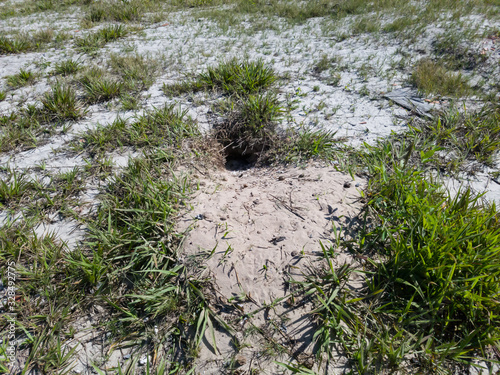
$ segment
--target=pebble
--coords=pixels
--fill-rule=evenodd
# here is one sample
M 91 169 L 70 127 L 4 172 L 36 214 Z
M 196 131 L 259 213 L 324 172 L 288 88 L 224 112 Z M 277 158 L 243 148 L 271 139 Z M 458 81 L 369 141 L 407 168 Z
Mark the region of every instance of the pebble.
M 350 188 L 351 187 L 351 183 L 347 181 L 347 182 L 344 183 L 343 187 L 346 188 Z
M 238 368 L 246 364 L 247 360 L 243 355 L 237 355 L 235 358 L 235 362 Z

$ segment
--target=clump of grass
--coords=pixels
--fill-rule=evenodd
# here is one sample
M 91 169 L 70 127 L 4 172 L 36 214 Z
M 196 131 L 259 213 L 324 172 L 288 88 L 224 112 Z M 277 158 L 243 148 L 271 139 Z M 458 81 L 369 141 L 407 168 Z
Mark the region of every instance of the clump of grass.
M 31 36 L 31 40 L 38 46 L 44 44 L 46 44 L 52 41 L 54 37 L 54 31 L 51 29 L 43 29 L 38 31 Z
M 80 63 L 74 60 L 70 59 L 67 60 L 59 62 L 57 62 L 54 68 L 53 73 L 53 74 L 58 75 L 67 76 L 73 74 L 77 72 L 81 69 L 81 67 Z
M 25 109 L 24 113 L 18 114 L 13 112 L 9 115 L 0 116 L 0 127 L 2 131 L 0 135 L 0 151 L 4 152 L 13 150 L 20 146 L 27 149 L 36 147 L 38 142 L 37 135 L 40 131 L 40 125 L 39 121 L 28 114 Z
M 127 2 L 107 2 L 99 1 L 92 3 L 84 18 L 84 21 L 93 23 L 107 21 L 127 22 L 139 20 L 144 12 L 146 11 L 151 4 L 150 3 L 137 0 L 132 0 Z
M 89 34 L 75 41 L 75 46 L 86 52 L 91 52 L 105 45 L 105 44 L 127 35 L 128 31 L 123 25 L 109 25 L 102 28 L 95 32 Z
M 422 124 L 421 127 L 430 140 L 437 145 L 458 153 L 464 159 L 475 159 L 480 162 L 492 166 L 500 148 L 500 112 L 492 106 L 485 105 L 481 110 L 470 113 L 462 113 L 452 109 L 434 121 Z
M 343 142 L 342 138 L 336 136 L 336 132 L 331 131 L 315 130 L 307 128 L 298 130 L 288 130 L 286 137 L 272 152 L 274 154 L 273 158 L 278 162 L 291 162 L 311 159 L 332 160 L 336 157 L 337 146 Z
M 19 349 L 25 356 L 24 370 L 28 371 L 53 372 L 66 371 L 70 363 L 70 357 L 73 352 L 70 348 L 62 349 L 62 343 L 65 337 L 71 337 L 70 308 L 81 300 L 82 293 L 78 289 L 65 282 L 67 276 L 65 262 L 65 245 L 57 240 L 55 235 L 37 236 L 34 232 L 36 219 L 28 221 L 17 221 L 9 223 L 0 230 L 0 265 L 5 268 L 12 260 L 16 259 L 15 273 L 24 279 L 16 289 L 16 336 L 23 339 L 23 347 Z M 36 303 L 43 297 L 47 303 Z
M 54 33 L 52 29 L 44 29 L 46 30 L 41 30 L 31 35 L 25 34 L 24 33 L 11 38 L 0 36 L 0 54 L 11 54 L 36 50 L 42 47 L 42 46 L 51 42 L 54 36 Z
M 128 92 L 138 92 L 146 89 L 152 85 L 154 81 L 154 76 L 159 68 L 159 61 L 156 59 L 136 54 L 137 55 L 124 55 L 112 54 L 110 57 L 109 64 L 112 71 L 120 77 Z
M 26 71 L 28 70 L 21 69 L 19 73 L 7 77 L 7 84 L 13 88 L 17 88 L 25 86 L 34 83 L 36 79 L 37 75 L 31 71 Z
M 246 62 L 248 61 L 241 62 L 236 59 L 221 63 L 216 67 L 208 68 L 206 73 L 199 74 L 198 83 L 204 87 L 214 89 L 220 89 L 232 94 L 249 94 L 258 92 L 260 90 L 268 88 L 276 82 L 277 78 L 272 68 L 266 66 L 263 61 Z
M 434 146 L 433 152 L 422 152 L 417 139 L 398 138 L 398 140 L 385 140 L 373 145 L 366 145 L 362 153 L 362 165 L 370 175 L 369 185 L 364 197 L 368 202 L 364 213 L 365 219 L 355 241 L 343 241 L 338 229 L 333 228 L 333 246 L 328 247 L 321 245 L 327 266 L 298 283 L 297 295 L 312 296 L 315 307 L 312 313 L 316 320 L 314 338 L 319 356 L 323 353 L 329 356 L 336 345 L 342 345 L 353 366 L 359 373 L 378 373 L 390 369 L 395 372 L 401 365 L 407 370 L 411 362 L 411 372 L 437 372 L 452 368 L 465 373 L 477 360 L 496 361 L 491 348 L 496 346 L 500 337 L 500 306 L 497 302 L 500 274 L 500 220 L 496 207 L 484 202 L 481 197 L 466 189 L 452 196 L 438 183 L 429 178 L 425 167 L 436 148 L 434 140 L 428 142 Z M 361 258 L 368 260 L 363 271 L 367 288 L 354 291 L 348 286 L 351 266 L 334 267 L 331 261 L 340 246 L 361 253 Z M 409 360 L 416 356 L 419 360 L 413 363 Z
M 398 312 L 398 321 L 403 322 L 408 330 L 423 336 L 431 334 L 434 345 L 443 349 L 441 355 L 465 359 L 471 351 L 485 352 L 486 347 L 500 340 L 500 307 L 496 301 L 499 292 L 500 268 L 500 228 L 498 215 L 495 206 L 484 205 L 479 197 L 473 195 L 469 190 L 463 191 L 455 197 L 448 197 L 439 186 L 427 181 L 421 173 L 410 170 L 403 170 L 395 166 L 391 174 L 386 174 L 381 169 L 381 176 L 371 184 L 370 207 L 384 221 L 366 236 L 370 244 L 385 256 L 385 260 L 377 265 L 377 271 L 370 287 L 373 292 L 383 290 L 379 310 L 389 314 Z
M 120 98 L 120 100 L 121 108 L 126 111 L 136 110 L 140 109 L 140 100 L 141 99 L 136 96 L 128 94 L 122 94 Z
M 9 169 L 6 177 L 1 179 L 0 180 L 0 207 L 9 206 L 12 202 L 16 202 L 21 200 L 26 197 L 32 195 L 32 191 L 36 189 L 36 185 L 27 175 L 18 173 L 14 170 Z
M 199 132 L 196 126 L 192 120 L 186 116 L 186 112 L 176 110 L 173 105 L 169 106 L 166 106 L 148 111 L 138 117 L 131 123 L 121 118 L 117 118 L 114 122 L 106 126 L 98 126 L 95 130 L 91 130 L 80 136 L 84 139 L 83 145 L 79 143 L 72 145 L 77 149 L 81 149 L 82 147 L 92 153 L 101 153 L 117 147 L 128 146 L 133 146 L 137 148 L 146 147 L 156 147 L 164 145 L 173 146 L 178 146 L 183 139 L 198 136 Z
M 0 102 L 6 99 L 7 94 L 5 93 L 7 92 L 1 91 L 0 92 Z
M 0 54 L 12 54 L 22 52 L 30 51 L 33 47 L 28 38 L 18 37 L 11 39 L 0 35 Z
M 226 120 L 214 127 L 213 135 L 227 150 L 227 155 L 240 155 L 248 159 L 248 161 L 254 162 L 258 159 L 265 159 L 264 155 L 278 139 L 277 130 L 278 123 L 281 118 L 284 111 L 282 106 L 275 94 L 271 93 L 263 93 L 240 98 L 235 102 L 230 103 L 231 110 L 227 115 Z
M 453 73 L 448 71 L 441 65 L 427 59 L 423 59 L 418 62 L 413 72 L 410 80 L 412 84 L 416 86 L 418 90 L 426 94 L 435 94 L 447 96 L 462 97 L 470 93 L 471 89 L 466 79 L 459 73 Z
M 385 25 L 382 29 L 385 32 L 402 32 L 406 31 L 413 30 L 412 28 L 418 20 L 418 19 L 410 15 L 411 16 L 404 16 L 397 18 L 391 22 Z
M 351 29 L 352 34 L 356 35 L 366 33 L 373 33 L 379 31 L 380 27 L 378 20 L 377 20 L 372 17 L 362 17 L 360 18 L 359 18 L 352 24 Z
M 271 67 L 266 66 L 263 61 L 239 61 L 237 58 L 220 63 L 217 67 L 209 67 L 206 72 L 199 74 L 197 78 L 192 82 L 187 82 L 171 85 L 164 85 L 163 89 L 166 94 L 180 94 L 186 92 L 204 90 L 220 90 L 230 94 L 243 95 L 249 95 L 269 88 L 274 85 L 277 80 L 277 76 Z
M 119 82 L 111 78 L 103 76 L 102 72 L 94 70 L 80 78 L 80 83 L 81 83 L 85 92 L 86 101 L 90 103 L 95 103 L 108 101 L 120 95 L 122 88 L 122 84 Z
M 328 57 L 328 55 L 324 54 L 323 54 L 321 58 L 318 60 L 314 62 L 312 69 L 313 73 L 318 74 L 318 75 L 322 73 L 327 70 L 329 70 L 335 67 L 340 61 L 340 57 L 335 56 L 333 57 Z
M 45 94 L 41 100 L 42 107 L 40 110 L 40 115 L 46 122 L 56 122 L 72 120 L 77 120 L 81 118 L 85 115 L 85 111 L 83 107 L 77 99 L 75 91 L 70 86 L 57 83 L 57 84 L 52 87 L 51 91 Z
M 56 83 L 49 92 L 45 93 L 41 100 L 34 105 L 30 105 L 16 112 L 6 115 L 0 117 L 0 126 L 1 130 L 0 139 L 0 151 L 9 151 L 17 148 L 28 149 L 35 147 L 39 144 L 40 138 L 49 136 L 55 133 L 55 125 L 65 122 L 77 120 L 81 118 L 85 115 L 86 111 L 79 101 L 77 100 L 75 91 L 71 87 Z

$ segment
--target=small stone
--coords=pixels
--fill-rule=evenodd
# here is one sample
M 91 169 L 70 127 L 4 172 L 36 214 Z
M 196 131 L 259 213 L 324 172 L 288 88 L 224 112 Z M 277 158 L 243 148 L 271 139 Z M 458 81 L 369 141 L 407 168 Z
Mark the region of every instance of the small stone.
M 225 216 L 221 216 L 220 219 L 222 221 L 224 221 L 228 218 Z
M 292 257 L 295 257 L 299 255 L 300 254 L 296 251 L 292 251 L 291 253 Z
M 281 181 L 285 180 L 285 177 L 284 176 L 280 176 L 279 175 L 278 180 Z
M 347 181 L 347 182 L 344 183 L 343 187 L 346 188 L 350 188 L 351 187 L 351 183 Z
M 298 178 L 302 178 L 306 175 L 302 174 L 301 174 L 298 176 Z
M 140 366 L 144 366 L 148 361 L 148 357 L 146 356 L 144 356 L 140 358 L 138 363 L 139 363 Z
M 359 187 L 362 185 L 360 183 L 356 183 L 355 186 L 355 187 Z
M 243 355 L 237 355 L 235 358 L 235 363 L 237 367 L 240 367 L 246 364 L 247 360 Z
M 123 359 L 126 360 L 130 359 L 131 355 L 129 354 L 127 354 L 123 356 Z

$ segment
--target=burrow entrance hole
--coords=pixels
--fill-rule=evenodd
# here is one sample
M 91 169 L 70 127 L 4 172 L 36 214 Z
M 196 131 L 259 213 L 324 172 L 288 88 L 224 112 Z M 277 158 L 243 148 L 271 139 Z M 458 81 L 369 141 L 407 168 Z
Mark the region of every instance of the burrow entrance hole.
M 225 161 L 225 168 L 230 171 L 242 171 L 247 170 L 254 167 L 258 158 L 259 154 L 252 152 L 242 152 L 242 150 L 233 148 L 228 146 L 224 151 Z

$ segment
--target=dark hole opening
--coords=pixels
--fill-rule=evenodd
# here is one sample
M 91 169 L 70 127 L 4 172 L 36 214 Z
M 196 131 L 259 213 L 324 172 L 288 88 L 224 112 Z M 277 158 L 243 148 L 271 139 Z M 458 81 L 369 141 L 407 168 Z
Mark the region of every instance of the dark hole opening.
M 240 149 L 236 149 L 228 147 L 225 154 L 225 169 L 232 171 L 241 171 L 246 170 L 252 168 L 255 164 L 258 158 L 255 153 L 242 153 Z

